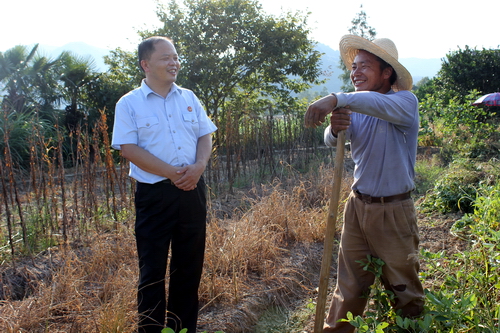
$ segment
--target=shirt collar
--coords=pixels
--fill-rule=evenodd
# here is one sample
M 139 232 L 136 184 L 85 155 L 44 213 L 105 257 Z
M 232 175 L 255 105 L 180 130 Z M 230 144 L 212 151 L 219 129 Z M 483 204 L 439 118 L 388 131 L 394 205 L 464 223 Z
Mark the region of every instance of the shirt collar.
M 155 93 L 146 83 L 144 78 L 141 82 L 140 90 L 144 95 L 144 97 L 146 97 L 150 94 L 154 94 L 157 95 L 159 94 Z M 182 94 L 182 90 L 174 83 L 172 85 L 171 91 L 170 89 L 169 95 L 177 92 L 181 94 Z

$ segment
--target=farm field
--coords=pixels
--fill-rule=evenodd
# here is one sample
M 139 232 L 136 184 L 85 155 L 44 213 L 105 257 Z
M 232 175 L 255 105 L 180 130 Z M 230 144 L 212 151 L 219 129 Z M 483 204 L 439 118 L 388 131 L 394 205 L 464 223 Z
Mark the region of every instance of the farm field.
M 202 303 L 199 324 L 200 331 L 233 333 L 246 332 L 312 332 L 317 284 L 321 262 L 325 221 L 333 172 L 331 163 L 322 163 L 307 172 L 289 171 L 286 177 L 261 184 L 253 184 L 211 196 L 205 268 L 200 292 Z M 136 321 L 135 306 L 135 290 L 137 275 L 133 229 L 133 209 L 127 193 L 118 211 L 119 221 L 110 214 L 102 214 L 88 230 L 67 225 L 66 242 L 61 234 L 52 235 L 59 243 L 23 259 L 9 260 L 4 246 L 1 273 L 0 331 L 5 332 L 132 332 Z M 463 214 L 457 213 L 420 212 L 419 217 L 421 248 L 430 253 L 444 253 L 450 258 L 465 251 L 471 244 L 450 231 Z M 425 288 L 437 289 L 441 279 L 427 263 L 428 258 L 422 258 L 422 269 Z M 341 197 L 346 198 L 349 191 L 351 164 L 347 158 Z M 420 163 L 431 164 L 436 159 L 427 154 L 419 156 Z M 68 188 L 73 188 L 77 178 L 70 174 Z M 331 287 L 335 281 L 335 258 L 331 273 Z M 417 193 L 415 198 L 418 206 L 425 198 Z M 112 202 L 109 198 L 102 197 L 97 200 Z M 68 205 L 68 216 L 75 209 Z

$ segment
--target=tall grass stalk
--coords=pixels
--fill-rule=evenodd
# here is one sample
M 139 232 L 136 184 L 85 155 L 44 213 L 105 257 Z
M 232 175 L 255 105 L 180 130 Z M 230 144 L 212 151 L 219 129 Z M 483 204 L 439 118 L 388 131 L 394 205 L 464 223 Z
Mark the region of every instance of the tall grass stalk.
M 0 294 L 0 331 L 55 332 L 59 331 L 90 332 L 130 332 L 135 322 L 135 287 L 137 276 L 133 231 L 134 217 L 133 201 L 135 185 L 129 176 L 127 164 L 110 146 L 110 135 L 105 112 L 101 112 L 101 119 L 91 128 L 84 124 L 69 133 L 59 125 L 48 131 L 43 129 L 36 117 L 32 119 L 26 140 L 29 147 L 25 162 L 14 159 L 8 144 L 14 139 L 4 128 L 3 149 L 0 155 L 0 213 L 3 221 L 0 225 L 0 256 L 2 275 Z M 203 309 L 207 312 L 213 305 L 249 303 L 248 310 L 235 313 L 229 331 L 239 332 L 256 321 L 258 311 L 271 303 L 286 304 L 288 300 L 309 289 L 311 276 L 301 266 L 295 267 L 289 256 L 296 251 L 295 244 L 314 244 L 322 238 L 325 211 L 331 174 L 326 166 L 314 170 L 314 179 L 303 176 L 305 159 L 324 159 L 330 150 L 299 149 L 304 143 L 291 143 L 303 134 L 302 119 L 247 118 L 243 125 L 237 125 L 242 119 L 235 117 L 222 132 L 222 139 L 205 174 L 211 191 L 205 274 L 200 290 Z M 28 253 L 34 260 L 30 264 L 23 260 Z M 219 209 L 233 199 L 229 209 Z M 305 245 L 301 251 L 306 251 L 311 245 Z M 315 265 L 304 260 L 305 266 Z

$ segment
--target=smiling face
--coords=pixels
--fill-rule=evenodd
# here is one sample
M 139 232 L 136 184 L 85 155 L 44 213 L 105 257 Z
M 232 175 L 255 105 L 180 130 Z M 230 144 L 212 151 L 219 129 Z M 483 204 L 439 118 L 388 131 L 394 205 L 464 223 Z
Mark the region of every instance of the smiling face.
M 354 59 L 352 64 L 350 77 L 356 91 L 373 91 L 381 93 L 387 93 L 391 88 L 390 78 L 393 70 L 392 67 L 381 69 L 381 63 L 378 57 L 364 50 L 360 50 Z
M 179 57 L 173 44 L 166 40 L 160 40 L 154 44 L 154 50 L 151 54 L 148 59 L 141 60 L 141 65 L 146 75 L 146 82 L 151 88 L 156 87 L 168 87 L 169 90 L 171 86 L 176 80 L 180 67 Z

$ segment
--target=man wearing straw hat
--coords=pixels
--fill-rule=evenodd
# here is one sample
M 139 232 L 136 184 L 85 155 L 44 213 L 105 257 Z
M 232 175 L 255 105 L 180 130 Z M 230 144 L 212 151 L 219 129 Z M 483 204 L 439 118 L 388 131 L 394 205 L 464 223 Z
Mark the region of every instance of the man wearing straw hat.
M 345 130 L 345 138 L 350 141 L 352 158 L 355 163 L 354 180 L 351 193 L 345 206 L 343 226 L 338 258 L 337 283 L 323 332 L 353 332 L 355 328 L 346 322 L 338 322 L 350 312 L 355 316 L 363 314 L 367 301 L 367 296 L 375 278 L 374 274 L 364 270 L 358 261 L 365 261 L 370 256 L 382 259 L 385 263 L 382 269 L 382 281 L 386 289 L 392 291 L 395 297 L 392 305 L 399 314 L 406 317 L 418 316 L 423 311 L 424 293 L 419 277 L 418 247 L 419 241 L 416 214 L 411 192 L 414 188 L 414 173 L 419 125 L 418 100 L 410 91 L 412 87 L 412 77 L 405 67 L 399 63 L 397 49 L 391 40 L 383 38 L 370 41 L 356 35 L 345 35 L 340 42 L 341 57 L 347 67 L 351 69 L 351 80 L 355 88 L 355 93 L 337 93 L 326 96 L 310 105 L 305 116 L 305 124 L 309 127 L 317 127 L 324 122 L 327 115 L 331 113 L 330 124 L 325 131 L 325 144 L 335 146 L 337 133 Z

